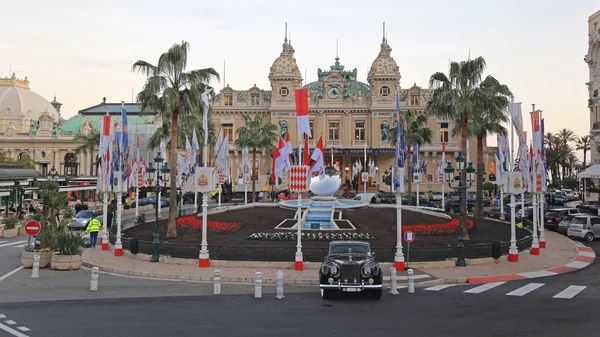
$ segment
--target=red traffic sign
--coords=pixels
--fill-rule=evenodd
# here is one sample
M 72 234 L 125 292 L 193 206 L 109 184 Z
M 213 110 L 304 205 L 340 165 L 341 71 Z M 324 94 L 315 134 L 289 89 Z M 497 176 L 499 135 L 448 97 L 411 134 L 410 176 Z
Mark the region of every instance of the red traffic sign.
M 414 232 L 413 232 L 409 230 L 404 233 L 404 238 L 406 242 L 410 243 L 414 241 L 415 237 Z
M 25 231 L 27 235 L 33 236 L 37 235 L 40 231 L 41 230 L 41 226 L 39 222 L 34 220 L 30 220 L 32 221 L 27 222 L 25 226 Z

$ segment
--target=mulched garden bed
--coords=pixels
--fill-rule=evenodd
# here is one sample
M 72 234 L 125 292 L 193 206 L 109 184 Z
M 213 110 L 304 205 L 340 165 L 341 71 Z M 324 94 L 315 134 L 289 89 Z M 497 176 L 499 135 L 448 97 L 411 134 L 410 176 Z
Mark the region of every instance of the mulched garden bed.
M 222 234 L 209 231 L 207 235 L 209 245 L 244 246 L 278 247 L 290 245 L 295 247 L 295 241 L 274 241 L 252 240 L 247 238 L 253 233 L 275 233 L 284 231 L 273 228 L 286 218 L 293 218 L 294 211 L 278 208 L 261 208 L 234 210 L 208 216 L 208 221 L 229 222 L 237 222 L 241 225 L 240 229 L 233 233 Z M 362 208 L 343 211 L 343 218 L 351 221 L 357 229 L 355 233 L 368 233 L 376 238 L 372 243 L 372 247 L 394 247 L 396 243 L 396 232 L 392 230 L 392 226 L 396 225 L 396 210 L 391 208 Z M 508 241 L 510 237 L 510 225 L 488 220 L 474 220 L 475 224 L 470 233 L 471 241 L 464 244 L 489 243 L 495 241 Z M 199 245 L 201 241 L 201 231 L 195 231 L 184 229 L 178 229 L 178 237 L 165 239 L 167 220 L 161 220 L 159 224 L 159 235 L 162 243 L 194 244 Z M 417 236 L 411 246 L 426 247 L 456 245 L 457 234 L 436 236 Z M 403 225 L 420 225 L 444 223 L 450 220 L 417 212 L 403 210 Z M 139 240 L 152 241 L 154 232 L 154 222 L 134 227 L 125 231 L 125 236 L 134 237 Z M 310 247 L 327 247 L 328 242 L 318 241 L 303 242 L 303 246 Z M 517 240 L 530 234 L 527 231 L 517 228 Z

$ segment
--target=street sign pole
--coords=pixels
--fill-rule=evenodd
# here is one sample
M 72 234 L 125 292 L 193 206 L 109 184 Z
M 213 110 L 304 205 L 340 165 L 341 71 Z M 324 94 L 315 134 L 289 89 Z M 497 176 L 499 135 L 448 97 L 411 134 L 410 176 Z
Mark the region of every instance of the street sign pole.
M 414 232 L 413 232 L 410 230 L 409 230 L 404 233 L 404 238 L 407 243 L 407 253 L 406 266 L 405 270 L 407 270 L 409 269 L 410 251 L 410 243 L 414 241 L 415 237 Z

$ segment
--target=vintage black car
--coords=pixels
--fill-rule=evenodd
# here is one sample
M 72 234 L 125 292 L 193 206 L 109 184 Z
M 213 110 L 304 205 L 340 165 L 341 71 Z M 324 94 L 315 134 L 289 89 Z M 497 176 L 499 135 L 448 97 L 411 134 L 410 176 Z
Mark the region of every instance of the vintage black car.
M 354 241 L 334 241 L 330 243 L 329 251 L 320 269 L 319 274 L 321 297 L 325 299 L 329 299 L 334 291 L 349 292 L 368 292 L 372 299 L 380 299 L 382 294 L 383 286 L 383 278 L 382 271 L 379 265 L 375 260 L 374 255 L 370 248 L 370 244 L 366 242 Z

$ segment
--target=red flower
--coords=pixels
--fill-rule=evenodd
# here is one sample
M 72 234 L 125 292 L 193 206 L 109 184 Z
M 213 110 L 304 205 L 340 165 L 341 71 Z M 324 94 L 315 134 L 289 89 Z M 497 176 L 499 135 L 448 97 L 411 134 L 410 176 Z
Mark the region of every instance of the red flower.
M 232 233 L 238 231 L 241 227 L 240 223 L 236 222 L 208 221 L 207 226 L 208 231 L 216 233 L 223 234 Z M 180 228 L 186 229 L 190 229 L 196 231 L 202 231 L 202 219 L 198 219 L 197 217 L 192 215 L 193 216 L 185 216 L 177 219 L 176 221 Z
M 423 235 L 446 235 L 455 234 L 460 231 L 460 219 L 453 219 L 446 223 L 437 224 L 417 225 L 412 225 L 402 226 L 403 231 L 407 231 L 410 230 L 416 234 Z M 474 224 L 473 220 L 467 220 L 467 226 L 468 230 L 474 229 Z M 396 231 L 397 227 L 392 225 L 392 231 Z

